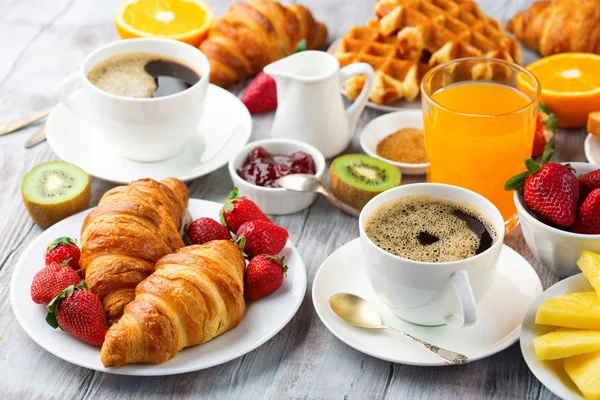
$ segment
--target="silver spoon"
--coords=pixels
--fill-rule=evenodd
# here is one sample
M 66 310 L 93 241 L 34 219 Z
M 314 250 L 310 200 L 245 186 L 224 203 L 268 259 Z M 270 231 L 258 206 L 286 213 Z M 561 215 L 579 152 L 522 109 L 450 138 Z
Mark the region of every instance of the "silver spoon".
M 383 325 L 381 317 L 377 309 L 370 303 L 366 300 L 356 295 L 348 293 L 339 293 L 332 296 L 329 300 L 330 307 L 342 319 L 356 326 L 369 329 L 383 329 L 399 333 L 421 345 L 449 364 L 464 364 L 469 362 L 469 357 L 431 344 L 421 340 L 405 332 L 389 326 Z
M 325 182 L 313 175 L 307 174 L 293 174 L 278 178 L 275 182 L 283 188 L 294 191 L 303 192 L 315 192 L 324 195 L 330 202 L 343 211 L 353 216 L 358 217 L 360 213 L 360 211 L 344 203 L 334 196 L 329 190 Z

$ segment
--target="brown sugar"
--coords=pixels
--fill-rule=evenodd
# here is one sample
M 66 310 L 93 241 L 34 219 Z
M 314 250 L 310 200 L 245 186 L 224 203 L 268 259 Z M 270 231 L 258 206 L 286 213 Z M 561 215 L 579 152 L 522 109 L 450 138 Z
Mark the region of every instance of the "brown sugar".
M 426 163 L 427 161 L 425 150 L 423 130 L 415 128 L 404 128 L 389 135 L 380 141 L 377 145 L 376 152 L 379 156 L 392 161 L 407 163 Z

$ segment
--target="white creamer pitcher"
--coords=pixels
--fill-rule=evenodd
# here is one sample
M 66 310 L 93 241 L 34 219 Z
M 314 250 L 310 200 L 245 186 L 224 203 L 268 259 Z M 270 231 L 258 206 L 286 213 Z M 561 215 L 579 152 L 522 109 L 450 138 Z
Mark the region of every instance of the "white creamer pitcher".
M 264 72 L 276 80 L 278 106 L 272 130 L 272 137 L 296 139 L 311 144 L 321 151 L 327 159 L 340 153 L 349 145 L 353 130 L 365 106 L 373 84 L 374 74 L 372 67 L 365 63 L 351 64 L 341 69 L 338 60 L 330 54 L 320 51 L 303 51 L 289 56 L 265 67 Z M 344 109 L 341 92 L 342 83 L 353 75 L 366 75 L 366 82 L 361 92 L 352 105 Z

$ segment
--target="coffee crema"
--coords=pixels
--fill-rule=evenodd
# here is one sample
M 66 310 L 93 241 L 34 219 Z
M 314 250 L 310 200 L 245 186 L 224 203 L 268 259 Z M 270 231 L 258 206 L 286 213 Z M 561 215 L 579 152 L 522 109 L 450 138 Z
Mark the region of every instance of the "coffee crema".
M 138 98 L 151 98 L 167 96 L 181 92 L 192 86 L 201 79 L 201 75 L 181 60 L 157 54 L 141 52 L 115 54 L 93 66 L 87 74 L 88 80 L 97 87 L 109 93 L 125 97 Z
M 367 235 L 378 247 L 394 255 L 415 261 L 438 263 L 456 261 L 472 257 L 490 248 L 497 237 L 494 227 L 484 215 L 474 207 L 468 204 L 434 197 L 429 195 L 409 195 L 385 203 L 376 208 L 367 219 L 364 228 Z

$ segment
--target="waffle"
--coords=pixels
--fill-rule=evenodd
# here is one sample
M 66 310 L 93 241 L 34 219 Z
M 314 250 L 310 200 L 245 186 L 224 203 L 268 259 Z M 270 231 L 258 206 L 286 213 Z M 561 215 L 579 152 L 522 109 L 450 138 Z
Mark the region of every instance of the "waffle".
M 499 22 L 486 16 L 473 1 L 447 0 L 379 0 L 375 9 L 376 18 L 369 20 L 367 26 L 355 26 L 341 40 L 335 51 L 342 66 L 358 62 L 365 62 L 371 65 L 375 71 L 374 87 L 370 95 L 370 101 L 379 104 L 388 104 L 396 100 L 404 98 L 413 102 L 419 94 L 419 86 L 422 76 L 428 69 L 451 60 L 466 57 L 487 57 L 522 63 L 522 57 L 518 43 L 513 39 L 506 36 Z M 344 85 L 350 99 L 356 98 L 364 85 L 365 78 L 360 76 L 349 79 Z M 495 72 L 488 63 L 471 67 L 472 79 L 489 79 Z

